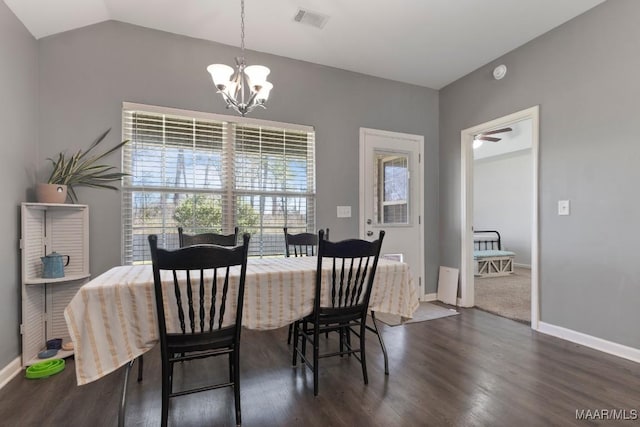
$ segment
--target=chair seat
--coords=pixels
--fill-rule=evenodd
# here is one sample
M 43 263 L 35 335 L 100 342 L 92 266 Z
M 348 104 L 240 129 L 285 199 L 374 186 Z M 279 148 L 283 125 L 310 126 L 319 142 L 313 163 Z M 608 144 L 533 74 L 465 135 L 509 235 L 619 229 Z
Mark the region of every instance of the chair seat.
M 318 323 L 324 325 L 333 324 L 346 323 L 358 320 L 358 321 L 362 318 L 363 308 L 359 306 L 346 308 L 321 308 L 319 316 Z M 304 317 L 303 321 L 314 323 L 315 319 L 313 313 Z
M 194 334 L 167 334 L 167 344 L 169 351 L 176 353 L 180 353 L 200 351 L 230 347 L 233 345 L 236 331 L 234 326 L 223 328 L 223 329 L 214 331 Z

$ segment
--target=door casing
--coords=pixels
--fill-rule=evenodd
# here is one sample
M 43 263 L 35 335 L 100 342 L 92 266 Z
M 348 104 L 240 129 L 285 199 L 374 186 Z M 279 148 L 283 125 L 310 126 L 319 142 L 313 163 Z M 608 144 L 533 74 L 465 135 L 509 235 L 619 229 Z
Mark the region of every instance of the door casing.
M 528 119 L 532 119 L 532 143 L 531 147 L 532 159 L 532 199 L 531 250 L 531 328 L 537 331 L 539 322 L 539 180 L 539 106 L 535 106 L 508 115 L 461 131 L 461 258 L 460 280 L 461 284 L 459 304 L 463 307 L 474 307 L 473 244 L 473 156 L 472 143 L 475 135 L 484 131 L 500 127 L 505 127 L 516 122 Z

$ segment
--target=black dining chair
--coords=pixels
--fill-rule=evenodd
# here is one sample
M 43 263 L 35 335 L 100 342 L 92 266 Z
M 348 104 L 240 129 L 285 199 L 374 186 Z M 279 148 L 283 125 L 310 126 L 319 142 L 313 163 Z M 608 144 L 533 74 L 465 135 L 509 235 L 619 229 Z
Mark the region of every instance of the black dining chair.
M 318 235 L 306 232 L 295 234 L 290 234 L 288 231 L 288 226 L 283 228 L 285 240 L 285 256 L 288 257 L 315 256 L 317 252 L 318 239 Z M 293 329 L 293 325 L 290 323 L 288 330 L 287 344 L 291 343 Z M 329 228 L 327 228 L 323 238 L 329 241 Z
M 237 226 L 234 229 L 234 233 L 230 234 L 204 233 L 191 235 L 189 234 L 185 234 L 182 227 L 178 227 L 179 241 L 179 248 L 200 244 L 212 244 L 224 246 L 235 246 L 237 243 L 237 239 L 239 230 Z
M 380 230 L 378 239 L 374 241 L 351 239 L 335 242 L 325 240 L 321 229 L 318 238 L 318 259 L 313 313 L 294 323 L 294 334 L 293 365 L 296 366 L 299 357 L 313 372 L 314 382 L 314 395 L 318 395 L 319 359 L 333 356 L 354 355 L 361 365 L 365 385 L 368 384 L 365 347 L 365 336 L 368 307 L 381 247 L 385 232 Z M 319 334 L 337 331 L 340 337 L 340 351 L 319 354 Z M 353 334 L 359 338 L 359 346 L 352 345 L 349 334 Z M 307 356 L 306 347 L 308 341 L 312 347 L 311 361 Z M 323 294 L 326 299 L 322 300 Z
M 213 244 L 223 246 L 235 246 L 237 242 L 237 238 L 239 230 L 237 226 L 235 226 L 233 234 L 204 233 L 192 235 L 183 233 L 183 227 L 178 227 L 179 241 L 179 248 L 201 244 Z M 137 358 L 138 362 L 138 376 L 137 381 L 141 382 L 143 378 L 144 360 L 144 356 L 142 355 Z
M 166 427 L 168 418 L 169 398 L 225 387 L 234 387 L 236 425 L 241 424 L 239 361 L 240 357 L 240 341 L 247 259 L 250 234 L 243 234 L 243 245 L 231 248 L 215 245 L 196 245 L 169 251 L 157 247 L 157 235 L 149 236 L 153 270 L 155 296 L 158 319 L 162 368 L 162 402 L 161 425 Z M 229 359 L 229 381 L 185 390 L 173 391 L 173 365 L 177 362 L 226 355 Z M 166 314 L 165 306 L 176 310 Z M 227 298 L 237 295 L 237 300 Z
M 283 228 L 285 240 L 285 253 L 286 257 L 315 256 L 317 252 L 318 239 L 318 235 L 316 234 L 306 232 L 295 234 L 290 234 L 288 231 L 288 226 Z M 325 240 L 329 240 L 329 228 L 327 228 L 324 235 Z

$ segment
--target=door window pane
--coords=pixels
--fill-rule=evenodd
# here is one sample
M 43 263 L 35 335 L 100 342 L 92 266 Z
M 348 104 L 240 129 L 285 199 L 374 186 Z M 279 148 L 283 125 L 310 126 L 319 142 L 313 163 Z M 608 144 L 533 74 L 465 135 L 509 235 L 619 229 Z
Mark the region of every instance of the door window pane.
M 403 155 L 384 153 L 376 153 L 375 160 L 376 180 L 374 189 L 376 217 L 378 224 L 409 224 L 408 210 L 409 198 L 409 159 L 407 155 Z

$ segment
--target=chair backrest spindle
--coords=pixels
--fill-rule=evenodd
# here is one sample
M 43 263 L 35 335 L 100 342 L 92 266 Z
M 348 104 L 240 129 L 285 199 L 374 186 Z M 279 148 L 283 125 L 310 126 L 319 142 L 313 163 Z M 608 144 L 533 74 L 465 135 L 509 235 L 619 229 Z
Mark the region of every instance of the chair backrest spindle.
M 216 312 L 216 308 L 217 286 L 217 273 L 218 269 L 214 267 L 214 271 L 212 279 L 211 305 L 210 310 L 209 330 L 212 331 L 214 330 L 214 320 Z

